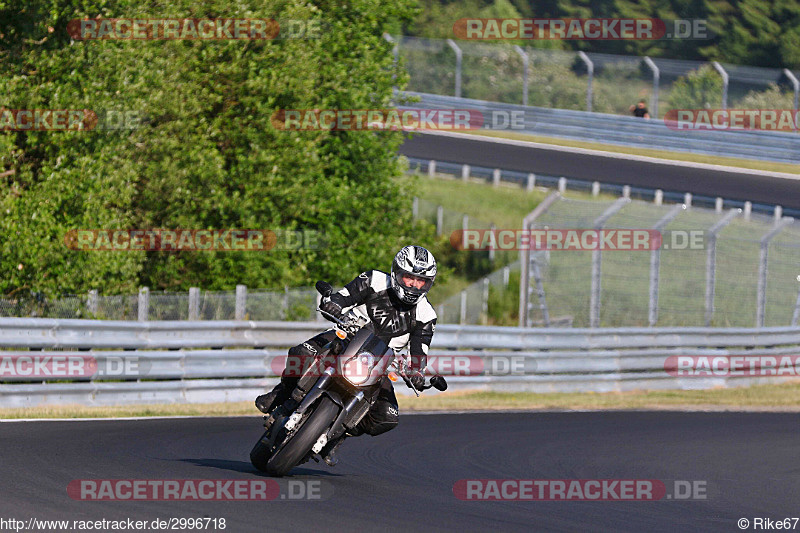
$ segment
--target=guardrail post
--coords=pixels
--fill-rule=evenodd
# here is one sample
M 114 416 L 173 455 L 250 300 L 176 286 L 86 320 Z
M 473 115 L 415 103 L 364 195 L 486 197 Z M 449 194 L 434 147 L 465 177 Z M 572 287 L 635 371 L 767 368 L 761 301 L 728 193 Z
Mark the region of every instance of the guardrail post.
M 441 236 L 443 233 L 443 226 L 444 208 L 440 204 L 437 208 L 437 215 L 436 228 L 437 236 Z
M 658 206 L 662 205 L 663 203 L 663 192 L 660 188 L 655 190 L 654 199 L 654 204 Z
M 784 75 L 789 79 L 793 86 L 794 94 L 794 110 L 798 110 L 798 101 L 800 94 L 800 82 L 796 76 L 788 69 L 783 69 Z
M 592 111 L 593 90 L 592 88 L 594 69 L 593 63 L 584 51 L 579 51 L 578 55 L 585 64 L 587 68 L 588 78 L 586 100 L 586 108 L 588 112 Z
M 529 192 L 534 190 L 535 185 L 536 177 L 534 173 L 529 173 L 527 177 L 526 190 L 527 191 Z
M 96 289 L 88 290 L 87 305 L 87 311 L 93 316 L 97 314 L 98 310 L 98 292 Z
M 436 171 L 436 161 L 434 160 L 430 160 L 429 163 L 428 170 L 428 174 L 431 178 L 435 177 Z
M 600 190 L 600 183 L 599 181 L 595 181 L 592 183 L 591 194 L 594 198 L 595 197 L 599 196 Z
M 782 206 L 778 205 L 776 205 L 774 209 L 774 222 L 776 225 L 781 221 L 782 217 Z
M 715 213 L 720 214 L 722 213 L 723 209 L 723 198 L 719 197 L 718 196 L 715 200 Z
M 705 325 L 709 327 L 713 318 L 714 308 L 715 286 L 716 248 L 717 233 L 734 219 L 742 211 L 739 209 L 732 209 L 708 230 L 707 249 L 706 280 L 705 305 Z
M 760 241 L 760 255 L 758 279 L 757 292 L 757 308 L 756 327 L 764 327 L 766 298 L 766 290 L 768 270 L 768 252 L 769 242 L 785 227 L 795 220 L 791 217 L 786 217 L 779 221 L 774 228 L 762 237 Z
M 466 317 L 467 295 L 467 290 L 462 290 L 460 297 L 460 307 L 459 324 L 466 324 Z
M 199 320 L 199 314 L 200 292 L 199 288 L 194 287 L 190 287 L 189 291 L 188 314 L 188 320 Z
M 722 79 L 723 83 L 721 106 L 722 109 L 727 109 L 727 102 L 729 81 L 729 77 L 727 73 L 719 62 L 713 60 L 712 64 L 714 68 L 720 75 Z
M 660 255 L 662 246 L 651 250 L 650 265 L 649 294 L 649 305 L 648 322 L 651 327 L 657 323 L 658 317 L 658 305 L 660 272 Z M 662 230 L 686 207 L 681 204 L 677 204 L 653 226 L 653 230 L 657 231 L 661 234 Z
M 563 177 L 560 177 L 558 181 L 558 189 L 559 193 L 563 194 L 565 192 L 567 185 L 567 178 Z
M 653 91 L 652 106 L 653 112 L 652 117 L 656 119 L 659 117 L 658 112 L 659 89 L 660 81 L 660 70 L 650 57 L 644 57 L 644 61 L 653 73 Z
M 744 204 L 744 208 L 743 215 L 744 220 L 749 221 L 751 217 L 752 207 L 752 202 L 748 201 L 747 200 Z
M 236 285 L 235 302 L 235 320 L 245 320 L 246 310 L 247 287 L 244 285 L 238 284 Z
M 515 51 L 519 54 L 522 59 L 524 67 L 523 70 L 523 82 L 522 101 L 523 105 L 528 106 L 528 92 L 529 70 L 529 59 L 528 54 L 518 45 L 514 46 Z
M 456 54 L 455 88 L 455 97 L 460 98 L 461 96 L 462 74 L 462 51 L 452 39 L 447 39 L 447 43 Z
M 498 187 L 500 183 L 501 177 L 501 171 L 498 167 L 498 169 L 494 169 L 493 174 L 493 185 L 494 187 Z
M 465 164 L 463 165 L 462 166 L 462 180 L 464 181 L 468 181 L 470 177 L 470 166 Z
M 684 203 L 687 207 L 691 207 L 692 203 L 692 193 L 687 192 L 684 196 Z
M 631 188 L 629 185 L 624 185 L 622 191 L 622 197 L 625 198 L 630 198 L 630 194 Z
M 149 314 L 149 292 L 150 292 L 148 287 L 141 287 L 139 291 L 138 298 L 138 321 L 147 321 Z
M 599 323 L 600 304 L 601 296 L 601 251 L 598 245 L 592 252 L 591 292 L 590 295 L 590 327 L 598 327 Z M 608 219 L 619 211 L 625 205 L 631 201 L 627 198 L 618 198 L 603 214 L 594 221 L 593 226 L 593 230 L 602 230 Z
M 412 201 L 412 218 L 416 220 L 419 216 L 419 198 L 415 196 Z

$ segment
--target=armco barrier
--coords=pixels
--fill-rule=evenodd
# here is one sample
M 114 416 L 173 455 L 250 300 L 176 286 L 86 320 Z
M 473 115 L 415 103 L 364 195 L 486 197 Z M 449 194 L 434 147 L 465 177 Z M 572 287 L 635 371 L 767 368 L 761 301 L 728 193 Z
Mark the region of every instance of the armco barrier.
M 97 368 L 108 369 L 121 361 L 135 361 L 134 373 L 103 372 L 75 377 L 67 382 L 56 378 L 2 375 L 0 386 L 0 408 L 63 404 L 100 405 L 143 403 L 200 403 L 249 400 L 277 382 L 275 376 L 287 348 L 318 333 L 325 326 L 311 322 L 139 322 L 11 318 L 0 321 L 0 358 L 13 354 L 43 357 L 65 355 L 90 357 Z M 524 372 L 504 374 L 503 369 L 480 375 L 448 376 L 452 390 L 532 391 L 537 392 L 621 391 L 637 389 L 697 389 L 771 383 L 796 378 L 796 374 L 785 373 L 780 377 L 677 377 L 664 370 L 669 356 L 800 355 L 800 328 L 585 328 L 543 329 L 445 325 L 438 326 L 430 356 L 465 355 L 489 369 L 497 360 L 512 358 L 524 362 Z M 396 389 L 406 394 L 404 385 Z

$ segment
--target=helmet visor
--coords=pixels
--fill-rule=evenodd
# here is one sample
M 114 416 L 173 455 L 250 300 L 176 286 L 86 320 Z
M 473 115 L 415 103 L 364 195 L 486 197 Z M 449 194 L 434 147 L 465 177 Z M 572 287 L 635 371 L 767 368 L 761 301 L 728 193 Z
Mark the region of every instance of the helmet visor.
M 433 279 L 415 275 L 404 271 L 400 271 L 396 273 L 396 279 L 398 283 L 403 289 L 408 290 L 413 293 L 422 294 L 427 293 L 433 285 Z

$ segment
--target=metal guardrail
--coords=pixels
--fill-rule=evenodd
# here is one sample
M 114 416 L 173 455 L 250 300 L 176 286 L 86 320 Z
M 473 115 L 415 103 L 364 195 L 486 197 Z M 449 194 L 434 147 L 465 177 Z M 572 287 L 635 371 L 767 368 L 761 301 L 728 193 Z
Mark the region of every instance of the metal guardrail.
M 581 111 L 543 108 L 413 92 L 402 92 L 400 96 L 419 98 L 419 102 L 405 104 L 401 107 L 420 109 L 470 109 L 482 112 L 484 123 L 491 129 L 492 117 L 498 117 L 497 122 L 503 121 L 501 127 L 496 128 L 524 134 L 556 137 L 589 142 L 608 143 L 631 147 L 667 150 L 675 150 L 708 155 L 796 163 L 800 162 L 800 134 L 766 131 L 679 131 L 670 129 L 662 119 L 643 120 L 639 118 Z M 522 128 L 509 130 L 508 119 L 514 116 L 521 117 Z
M 143 403 L 200 403 L 250 400 L 276 382 L 276 376 L 284 366 L 285 347 L 301 342 L 321 330 L 321 324 L 310 322 L 128 322 L 34 319 L 5 319 L 0 322 L 0 363 L 14 355 L 84 358 L 92 361 L 92 371 L 65 382 L 65 377 L 16 376 L 0 373 L 0 407 L 24 407 L 61 404 L 104 405 Z M 668 357 L 679 355 L 705 356 L 798 354 L 800 347 L 800 327 L 756 328 L 550 328 L 544 329 L 443 325 L 438 328 L 429 357 L 458 356 L 477 363 L 480 368 L 491 369 L 496 362 L 513 359 L 520 363 L 519 372 L 508 372 L 508 365 L 479 375 L 456 375 L 448 377 L 452 390 L 476 389 L 502 391 L 558 392 L 583 391 L 620 391 L 636 389 L 695 389 L 780 381 L 795 376 L 771 377 L 675 377 L 664 368 Z M 135 364 L 133 370 L 108 371 L 126 362 Z

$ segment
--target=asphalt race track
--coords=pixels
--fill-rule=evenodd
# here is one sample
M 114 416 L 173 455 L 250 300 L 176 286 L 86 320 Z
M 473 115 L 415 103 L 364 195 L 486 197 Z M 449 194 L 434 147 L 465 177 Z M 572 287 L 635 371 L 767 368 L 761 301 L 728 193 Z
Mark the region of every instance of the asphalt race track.
M 279 483 L 314 482 L 323 497 L 315 500 L 227 501 L 84 501 L 69 498 L 66 488 L 75 479 L 266 479 L 251 466 L 247 454 L 260 434 L 260 417 L 206 418 L 57 422 L 20 422 L 0 424 L 2 449 L 0 517 L 7 519 L 146 520 L 191 517 L 226 518 L 226 531 L 418 531 L 422 530 L 499 531 L 738 531 L 737 519 L 758 517 L 776 519 L 800 516 L 799 420 L 795 413 L 610 412 L 543 412 L 401 416 L 399 428 L 382 436 L 349 439 L 341 448 L 341 463 L 334 468 L 312 462 L 297 468 Z M 646 479 L 663 481 L 670 495 L 677 480 L 705 482 L 706 499 L 642 501 L 461 501 L 454 496 L 453 485 L 460 479 Z
M 465 164 L 572 178 L 576 179 L 672 191 L 758 203 L 779 205 L 800 210 L 800 176 L 788 178 L 777 173 L 756 173 L 745 170 L 730 171 L 708 168 L 700 168 L 694 164 L 676 165 L 652 161 L 612 157 L 589 153 L 579 153 L 575 150 L 524 143 L 487 142 L 469 135 L 440 134 L 415 134 L 401 146 L 400 153 L 406 156 Z

